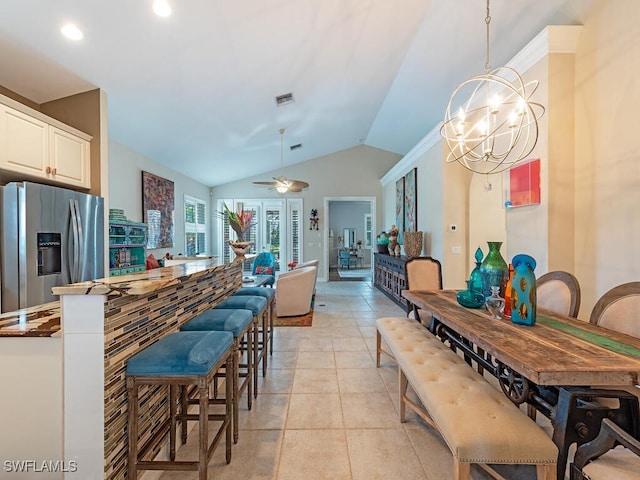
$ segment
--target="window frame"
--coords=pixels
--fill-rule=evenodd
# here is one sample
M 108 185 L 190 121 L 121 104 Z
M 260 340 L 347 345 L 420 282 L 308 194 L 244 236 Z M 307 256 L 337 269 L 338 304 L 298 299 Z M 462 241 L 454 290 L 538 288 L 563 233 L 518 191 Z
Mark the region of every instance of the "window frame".
M 207 202 L 194 196 L 184 194 L 184 210 L 183 214 L 184 228 L 184 248 L 186 256 L 192 256 L 206 254 L 208 250 L 209 240 L 209 232 L 208 211 Z M 195 250 L 193 254 L 188 251 L 188 243 L 187 236 L 190 234 L 195 234 L 196 241 Z M 187 213 L 189 204 L 194 206 L 194 223 L 188 222 Z M 204 245 L 198 245 L 198 237 L 202 235 Z M 203 214 L 199 216 L 198 211 L 199 206 L 203 208 Z M 199 223 L 201 218 L 203 223 Z

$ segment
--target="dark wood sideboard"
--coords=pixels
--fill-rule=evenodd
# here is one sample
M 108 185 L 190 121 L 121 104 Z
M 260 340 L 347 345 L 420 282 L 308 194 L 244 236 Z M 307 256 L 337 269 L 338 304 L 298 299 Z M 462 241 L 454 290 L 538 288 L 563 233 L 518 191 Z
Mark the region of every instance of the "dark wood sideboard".
M 392 300 L 406 311 L 406 301 L 400 294 L 406 287 L 405 264 L 409 258 L 405 256 L 396 257 L 386 254 L 374 253 L 374 286 L 383 292 Z

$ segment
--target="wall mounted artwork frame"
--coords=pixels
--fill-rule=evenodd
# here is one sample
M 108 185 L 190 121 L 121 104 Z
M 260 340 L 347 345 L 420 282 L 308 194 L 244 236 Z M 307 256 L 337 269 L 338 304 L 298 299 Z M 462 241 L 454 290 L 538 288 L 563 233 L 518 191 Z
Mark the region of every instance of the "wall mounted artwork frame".
M 168 248 L 174 247 L 174 219 L 175 199 L 174 182 L 163 178 L 148 172 L 142 171 L 142 188 L 143 220 L 147 225 L 147 249 Z
M 540 204 L 541 199 L 540 182 L 540 159 L 532 159 L 532 160 L 520 163 L 516 166 L 510 168 L 506 173 L 506 180 L 507 186 L 506 191 L 508 197 L 505 202 L 506 208 Z
M 405 178 L 403 177 L 396 181 L 396 187 L 395 194 L 396 192 L 395 220 L 395 224 L 398 228 L 399 232 L 397 240 L 399 244 L 402 244 L 404 228 L 405 211 Z
M 417 231 L 417 168 L 414 168 L 406 174 L 404 178 L 404 187 L 405 193 L 404 208 L 405 212 L 404 217 L 404 231 L 409 231 L 413 232 Z

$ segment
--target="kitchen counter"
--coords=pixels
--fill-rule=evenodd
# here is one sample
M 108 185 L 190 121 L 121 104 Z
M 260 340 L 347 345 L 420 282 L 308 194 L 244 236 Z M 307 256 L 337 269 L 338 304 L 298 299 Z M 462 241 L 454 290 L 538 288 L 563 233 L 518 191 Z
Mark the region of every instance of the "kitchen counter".
M 16 311 L 0 314 L 0 337 L 56 337 L 60 336 L 60 303 L 57 301 Z
M 124 276 L 111 277 L 52 288 L 55 295 L 104 295 L 108 298 L 112 298 L 127 295 L 143 295 L 164 289 L 170 286 L 177 286 L 184 282 L 197 277 L 214 273 L 225 268 L 225 264 L 220 264 L 215 257 L 203 258 L 194 258 L 183 264 L 155 269 Z M 55 337 L 60 336 L 61 325 L 60 302 L 56 301 L 45 304 L 0 314 L 0 337 Z M 250 260 L 256 255 L 248 255 L 242 260 L 237 258 L 231 263 L 242 263 L 242 261 Z
M 217 259 L 200 259 L 177 265 L 154 269 L 127 275 L 110 277 L 96 280 L 55 287 L 52 290 L 55 295 L 105 295 L 110 298 L 125 295 L 143 295 L 155 292 L 200 276 L 207 275 L 224 269 L 229 264 L 220 264 Z M 236 259 L 233 263 L 243 263 Z

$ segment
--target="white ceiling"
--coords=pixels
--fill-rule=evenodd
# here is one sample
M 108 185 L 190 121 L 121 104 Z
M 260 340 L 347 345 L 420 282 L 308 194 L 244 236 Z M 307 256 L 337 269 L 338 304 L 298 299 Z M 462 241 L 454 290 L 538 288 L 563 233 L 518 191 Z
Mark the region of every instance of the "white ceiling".
M 404 155 L 440 121 L 452 90 L 464 79 L 485 70 L 485 0 L 170 0 L 174 14 L 165 20 L 153 15 L 150 0 L 0 0 L 0 84 L 38 104 L 98 87 L 107 92 L 110 138 L 211 187 L 280 168 L 280 128 L 285 128 L 285 166 L 364 144 Z M 578 25 L 595 0 L 492 0 L 491 5 L 491 65 L 503 65 L 547 25 Z M 68 20 L 83 28 L 85 39 L 76 44 L 60 36 L 59 29 Z M 274 96 L 293 91 L 296 103 L 277 108 Z M 303 143 L 301 150 L 289 151 L 288 145 Z

